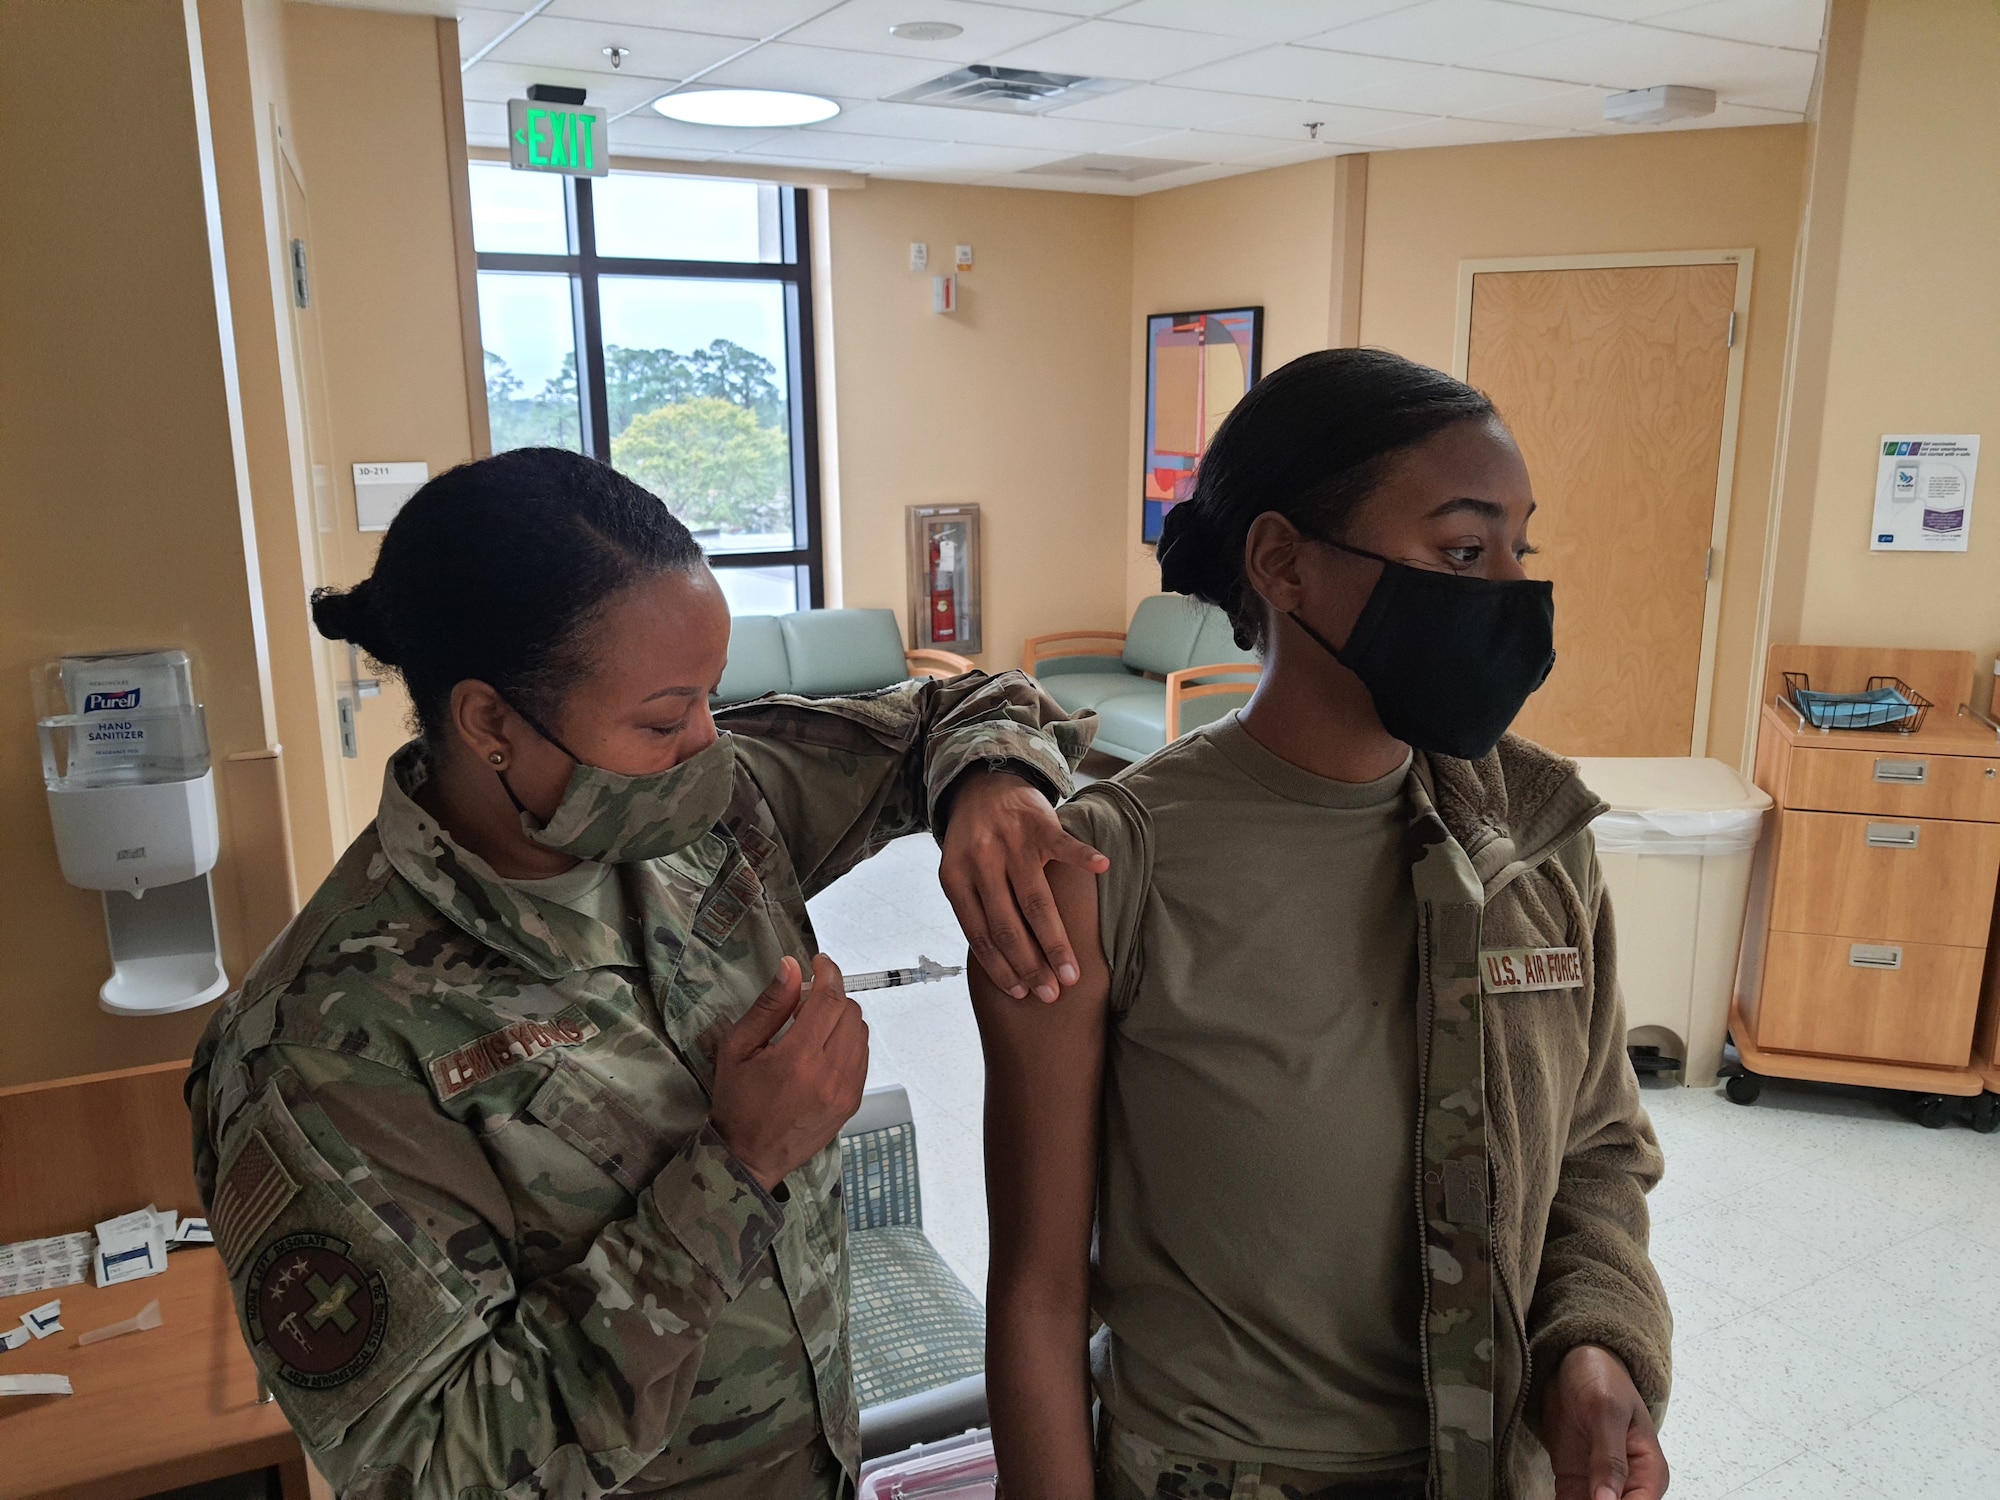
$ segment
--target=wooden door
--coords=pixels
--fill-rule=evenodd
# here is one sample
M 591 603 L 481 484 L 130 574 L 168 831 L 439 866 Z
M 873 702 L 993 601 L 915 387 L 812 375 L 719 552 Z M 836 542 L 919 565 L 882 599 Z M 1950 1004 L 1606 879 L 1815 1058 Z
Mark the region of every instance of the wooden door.
M 1730 323 L 1739 267 L 1731 264 L 1484 272 L 1474 276 L 1466 378 L 1491 396 L 1522 448 L 1539 506 L 1528 534 L 1540 551 L 1528 570 L 1555 583 L 1556 670 L 1514 723 L 1515 731 L 1568 755 L 1679 757 L 1692 749 L 1728 379 Z
M 295 289 L 289 307 L 313 502 L 313 549 L 318 584 L 351 587 L 369 574 L 382 538 L 360 531 L 349 487 L 333 469 L 335 443 L 323 361 L 320 319 L 325 289 L 314 268 L 308 198 L 288 154 L 280 153 L 281 203 L 287 246 L 302 245 L 306 291 L 303 307 Z M 408 739 L 409 702 L 395 677 L 378 678 L 367 660 L 345 643 L 316 640 L 324 660 L 317 664 L 330 698 L 330 714 L 337 742 L 335 802 L 343 814 L 344 834 L 335 841 L 342 846 L 363 831 L 376 815 L 386 759 Z

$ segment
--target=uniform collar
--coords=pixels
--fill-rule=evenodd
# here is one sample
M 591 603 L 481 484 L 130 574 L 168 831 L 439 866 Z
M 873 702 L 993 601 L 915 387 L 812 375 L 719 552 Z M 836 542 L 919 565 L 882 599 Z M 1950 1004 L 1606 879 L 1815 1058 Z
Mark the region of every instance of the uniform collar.
M 623 934 L 577 917 L 566 936 L 555 932 L 533 899 L 500 876 L 486 862 L 457 844 L 415 796 L 432 774 L 423 742 L 415 739 L 396 752 L 388 761 L 375 828 L 383 850 L 395 870 L 445 917 L 475 939 L 544 978 L 552 980 L 582 970 L 636 963 Z

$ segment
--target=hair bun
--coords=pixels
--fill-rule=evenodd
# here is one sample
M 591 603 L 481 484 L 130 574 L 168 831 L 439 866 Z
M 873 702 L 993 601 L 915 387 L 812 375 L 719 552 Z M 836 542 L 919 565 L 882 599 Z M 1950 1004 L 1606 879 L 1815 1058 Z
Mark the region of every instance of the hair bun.
M 399 666 L 389 634 L 377 608 L 377 592 L 370 578 L 347 590 L 324 588 L 315 591 L 311 598 L 311 612 L 316 629 L 327 639 L 352 643 L 374 660 L 385 666 Z
M 1193 502 L 1183 501 L 1170 506 L 1163 519 L 1161 536 L 1156 546 L 1156 559 L 1161 570 L 1162 587 L 1165 591 L 1193 595 L 1204 594 L 1207 573 L 1212 572 L 1211 539 L 1205 535 L 1207 529 Z

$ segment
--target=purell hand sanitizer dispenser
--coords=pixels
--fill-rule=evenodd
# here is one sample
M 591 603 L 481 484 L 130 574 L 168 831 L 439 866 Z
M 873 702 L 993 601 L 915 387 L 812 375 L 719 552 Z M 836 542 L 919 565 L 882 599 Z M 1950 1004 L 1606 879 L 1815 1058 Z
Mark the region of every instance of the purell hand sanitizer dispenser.
M 62 872 L 71 884 L 102 892 L 114 974 L 99 989 L 102 1009 L 118 1015 L 156 1015 L 195 1007 L 221 995 L 229 984 L 223 970 L 209 875 L 219 851 L 216 802 L 203 714 L 186 651 L 165 650 L 66 657 L 47 663 L 37 676 L 37 715 L 47 793 Z

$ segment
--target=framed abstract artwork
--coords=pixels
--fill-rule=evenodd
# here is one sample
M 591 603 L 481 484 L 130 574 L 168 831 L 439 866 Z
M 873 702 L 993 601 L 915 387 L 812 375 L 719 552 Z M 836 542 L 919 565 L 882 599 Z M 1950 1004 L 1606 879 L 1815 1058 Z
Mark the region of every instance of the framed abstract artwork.
M 1146 393 L 1142 491 L 1142 540 L 1150 545 L 1159 539 L 1166 511 L 1191 495 L 1198 462 L 1223 419 L 1261 374 L 1263 307 L 1151 315 L 1146 322 Z

